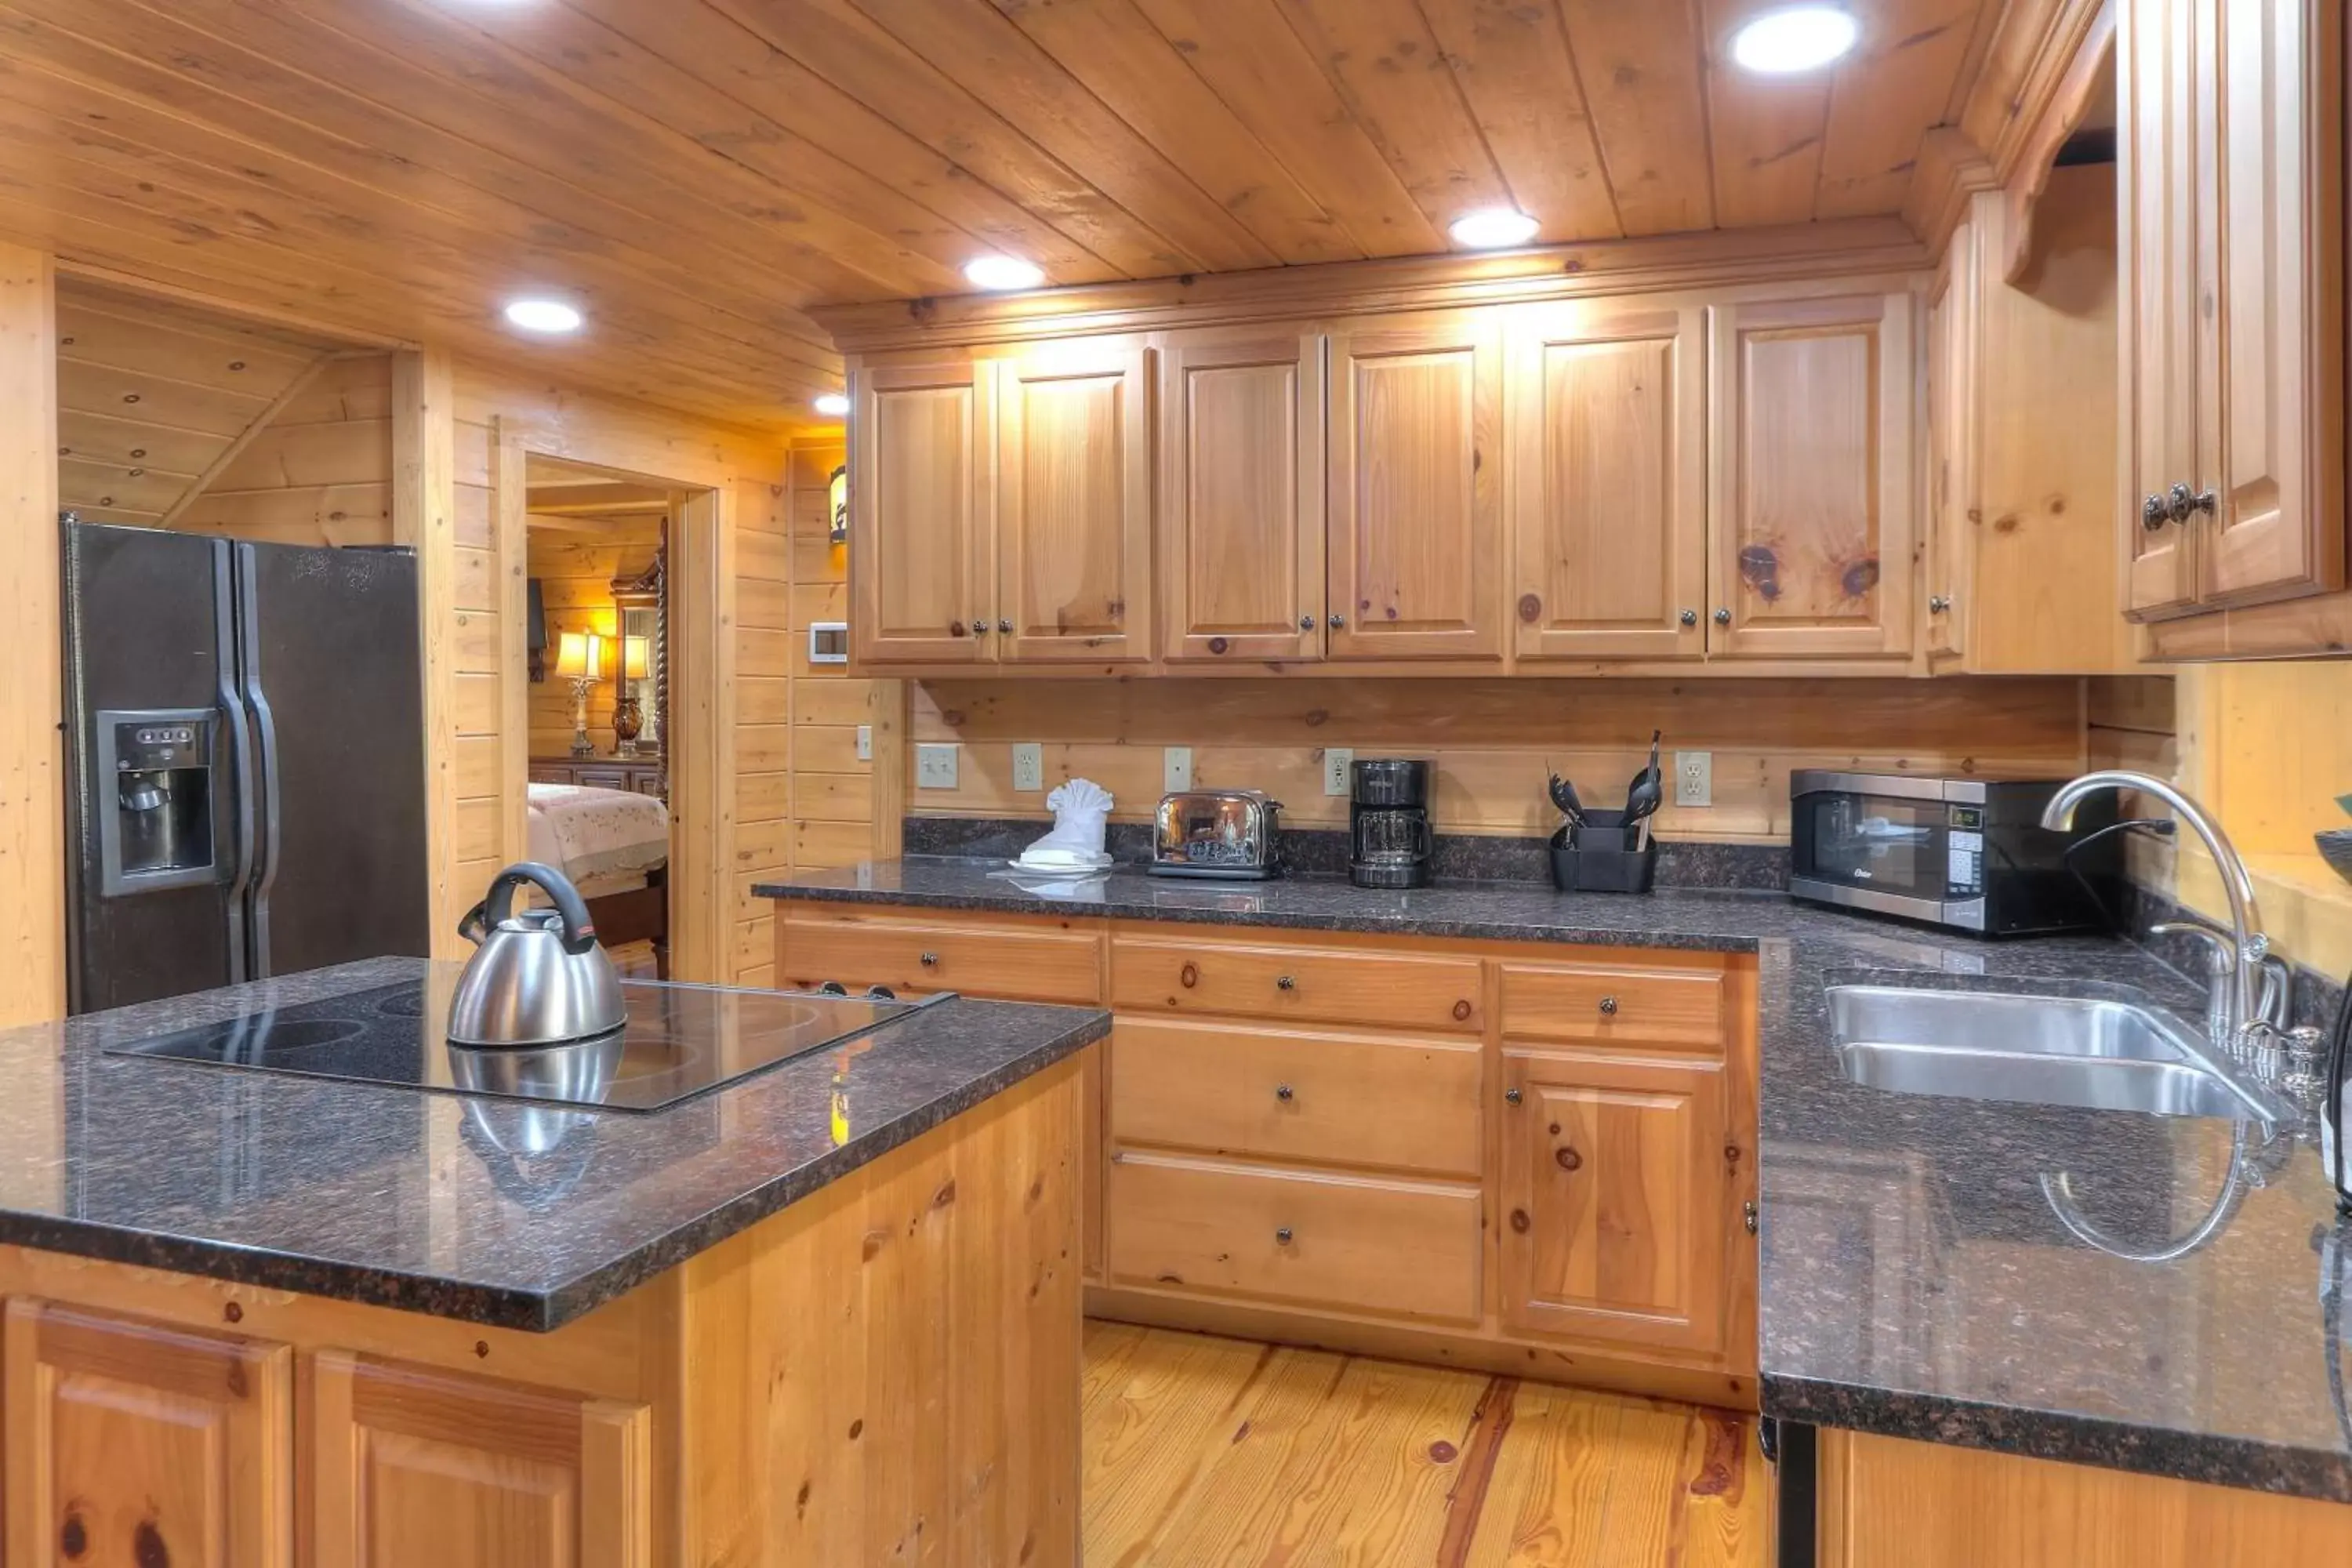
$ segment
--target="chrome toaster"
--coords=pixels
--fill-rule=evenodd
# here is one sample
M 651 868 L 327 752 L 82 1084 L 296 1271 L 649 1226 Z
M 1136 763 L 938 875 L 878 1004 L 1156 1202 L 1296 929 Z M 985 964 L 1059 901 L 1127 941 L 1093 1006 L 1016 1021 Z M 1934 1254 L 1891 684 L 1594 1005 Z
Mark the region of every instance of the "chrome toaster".
M 1164 795 L 1156 812 L 1153 856 L 1149 869 L 1154 875 L 1237 879 L 1262 879 L 1280 875 L 1279 802 L 1256 790 L 1195 790 Z

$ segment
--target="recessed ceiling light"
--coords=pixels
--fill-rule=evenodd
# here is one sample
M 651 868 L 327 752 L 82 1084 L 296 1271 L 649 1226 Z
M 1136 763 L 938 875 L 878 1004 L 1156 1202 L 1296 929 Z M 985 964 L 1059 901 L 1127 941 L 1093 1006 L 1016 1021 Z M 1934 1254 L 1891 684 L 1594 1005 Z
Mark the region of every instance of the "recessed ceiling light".
M 1450 225 L 1449 231 L 1455 243 L 1475 248 L 1494 248 L 1522 245 L 1535 237 L 1540 226 L 1536 218 L 1511 208 L 1486 208 L 1463 215 Z
M 562 334 L 575 331 L 583 325 L 583 317 L 578 309 L 563 301 L 545 299 L 520 299 L 509 302 L 504 309 L 504 315 L 509 324 L 523 331 L 544 334 Z
M 836 393 L 822 394 L 814 399 L 813 406 L 818 414 L 829 416 L 844 416 L 851 411 L 851 402 L 846 395 Z
M 1731 38 L 1731 54 L 1737 65 L 1759 74 L 1791 74 L 1816 69 L 1841 58 L 1853 48 L 1859 37 L 1859 23 L 1850 12 L 1832 5 L 1801 5 L 1762 13 L 1743 25 Z
M 978 288 L 992 290 L 1013 290 L 1034 288 L 1044 281 L 1043 270 L 1030 262 L 1004 255 L 984 255 L 968 261 L 963 268 L 965 277 Z

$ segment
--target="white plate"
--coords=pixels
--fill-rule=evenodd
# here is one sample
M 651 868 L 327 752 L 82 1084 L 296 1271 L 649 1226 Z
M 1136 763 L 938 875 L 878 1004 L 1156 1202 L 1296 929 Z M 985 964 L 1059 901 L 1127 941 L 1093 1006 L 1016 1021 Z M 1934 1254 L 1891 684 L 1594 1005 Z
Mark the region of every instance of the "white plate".
M 1026 875 L 1044 878 L 1080 878 L 1103 874 L 1110 869 L 1114 862 L 1108 858 L 1097 865 L 1036 866 L 1016 858 L 1006 862 L 1009 867 Z

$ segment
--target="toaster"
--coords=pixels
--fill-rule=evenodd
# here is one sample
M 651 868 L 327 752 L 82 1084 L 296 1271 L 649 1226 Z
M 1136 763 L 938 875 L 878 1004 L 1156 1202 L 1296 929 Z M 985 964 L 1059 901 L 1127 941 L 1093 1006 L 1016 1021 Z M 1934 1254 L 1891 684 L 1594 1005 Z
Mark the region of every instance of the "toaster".
M 1153 875 L 1236 879 L 1262 879 L 1280 875 L 1279 825 L 1281 803 L 1256 790 L 1195 790 L 1164 795 L 1156 812 L 1153 853 L 1149 870 Z

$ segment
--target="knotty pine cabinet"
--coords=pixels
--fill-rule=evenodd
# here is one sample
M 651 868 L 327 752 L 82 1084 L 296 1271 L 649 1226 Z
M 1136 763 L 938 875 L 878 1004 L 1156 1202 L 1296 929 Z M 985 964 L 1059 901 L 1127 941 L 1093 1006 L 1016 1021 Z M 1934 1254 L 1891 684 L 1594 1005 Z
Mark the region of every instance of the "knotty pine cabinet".
M 2127 484 L 2124 523 L 2127 614 L 2141 621 L 2190 616 L 2336 590 L 2345 586 L 2343 328 L 2343 6 L 2336 0 L 2121 0 L 2117 47 L 2123 353 L 2120 393 Z M 2203 651 L 2192 634 L 2179 651 Z

